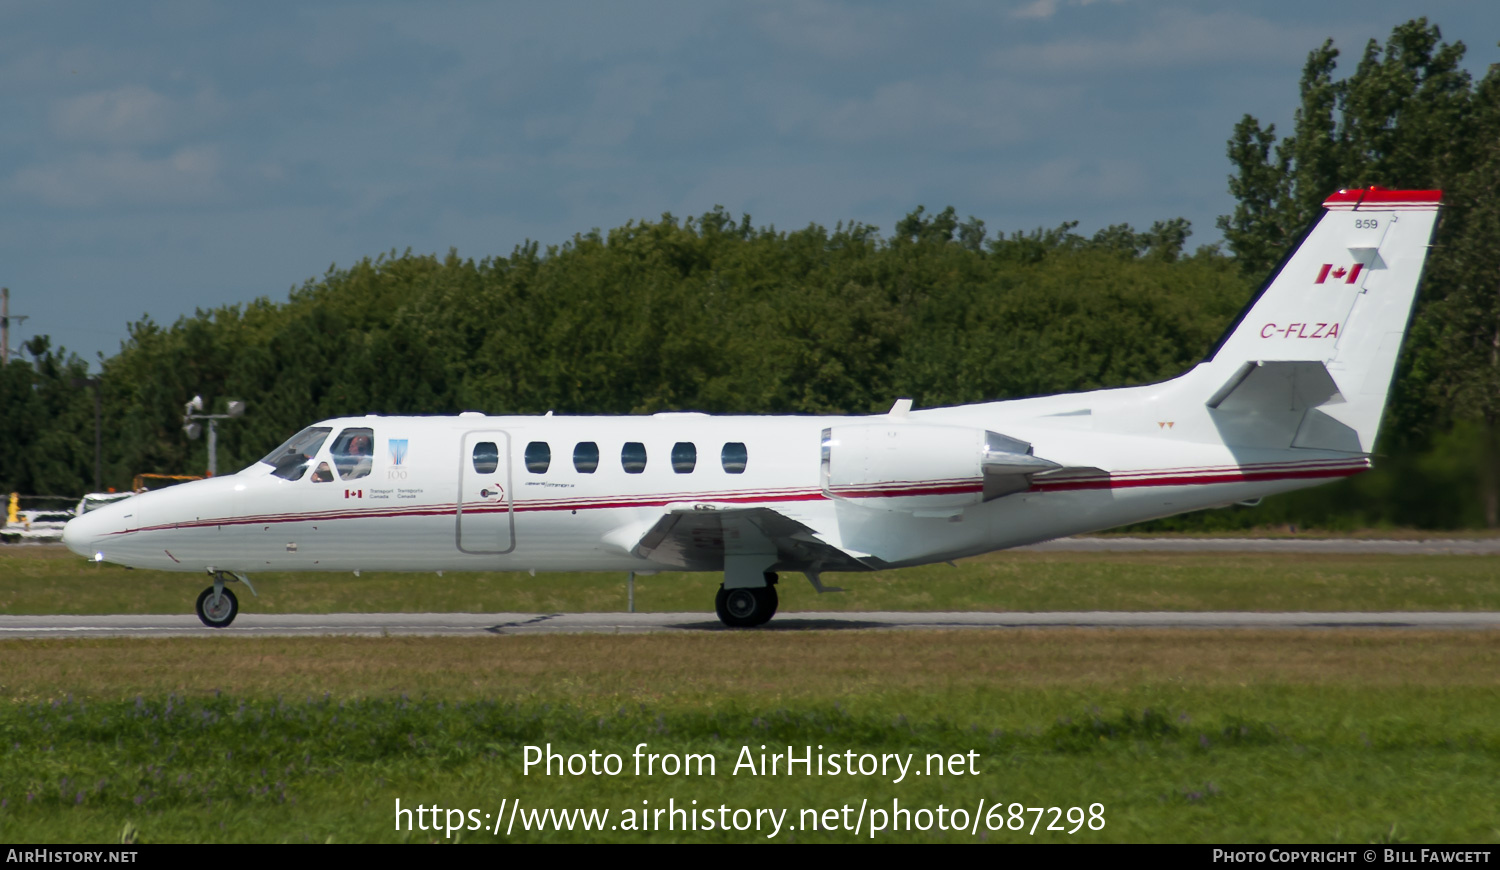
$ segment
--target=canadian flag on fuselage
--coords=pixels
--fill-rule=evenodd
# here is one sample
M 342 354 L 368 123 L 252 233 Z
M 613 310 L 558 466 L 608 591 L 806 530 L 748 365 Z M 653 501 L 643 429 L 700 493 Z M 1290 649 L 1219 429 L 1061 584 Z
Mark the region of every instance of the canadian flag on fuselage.
M 1340 265 L 1335 269 L 1334 264 L 1324 263 L 1321 268 L 1316 279 L 1315 284 L 1324 284 L 1330 276 L 1335 279 L 1344 279 L 1345 284 L 1355 284 L 1363 268 L 1363 264 L 1355 263 L 1351 266 L 1347 267 Z

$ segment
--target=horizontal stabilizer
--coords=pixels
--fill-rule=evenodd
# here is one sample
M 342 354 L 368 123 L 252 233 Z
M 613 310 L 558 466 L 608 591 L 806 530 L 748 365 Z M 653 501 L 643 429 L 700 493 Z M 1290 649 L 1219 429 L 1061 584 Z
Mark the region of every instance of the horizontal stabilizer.
M 1229 411 L 1272 406 L 1301 410 L 1325 404 L 1343 402 L 1343 397 L 1324 363 L 1313 361 L 1254 361 L 1245 363 L 1206 403 L 1211 409 Z
M 1035 475 L 1031 482 L 1031 489 L 1044 492 L 1083 489 L 1107 488 L 1111 477 L 1110 471 L 1094 466 L 1066 466 Z
M 1355 453 L 1363 451 L 1358 432 L 1351 427 L 1332 417 L 1316 407 L 1307 411 L 1292 443 L 1292 447 L 1309 449 L 1332 450 Z
M 1060 468 L 1058 464 L 1032 455 L 1032 444 L 987 430 L 985 444 L 981 459 L 981 468 L 983 475 L 983 500 L 987 502 L 1013 493 L 1024 492 L 1030 489 L 1033 476 Z
M 1338 450 L 1348 452 L 1361 452 L 1358 432 L 1317 409 L 1344 403 L 1345 399 L 1324 363 L 1312 361 L 1256 361 L 1246 363 L 1207 400 L 1215 424 L 1227 444 Z

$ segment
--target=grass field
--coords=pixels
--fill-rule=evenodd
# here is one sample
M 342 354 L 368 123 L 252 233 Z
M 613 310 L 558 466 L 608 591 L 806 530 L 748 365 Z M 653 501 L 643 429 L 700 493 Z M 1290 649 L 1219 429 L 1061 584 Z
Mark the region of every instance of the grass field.
M 909 819 L 924 830 L 879 830 L 875 841 L 1497 842 L 1500 762 L 1500 633 L 1404 631 L 1209 631 L 1025 629 L 1019 631 L 734 633 L 443 638 L 236 638 L 0 642 L 0 841 L 100 842 L 131 831 L 142 841 L 449 841 L 445 830 L 397 830 L 395 803 L 477 812 L 438 820 L 463 841 L 870 841 L 871 811 L 859 831 L 808 829 L 830 809 L 853 825 L 859 810 L 926 810 Z M 783 607 L 860 609 L 1496 609 L 1495 559 L 1460 557 L 1320 557 L 1010 554 L 936 568 L 834 579 L 853 591 L 819 598 L 792 581 L 783 584 Z M 621 610 L 622 577 L 426 576 L 368 574 L 255 578 L 264 596 L 245 610 Z M 186 612 L 202 579 L 92 567 L 49 550 L 19 557 L 0 549 L 0 612 Z M 767 776 L 733 771 L 741 752 L 906 755 L 922 771 L 929 755 L 973 757 L 978 773 Z M 620 830 L 671 808 L 706 808 L 787 810 L 742 830 Z M 708 577 L 644 577 L 636 589 L 641 610 L 705 610 Z M 570 776 L 522 772 L 527 745 L 550 745 L 557 754 L 618 754 L 622 773 Z M 641 742 L 649 754 L 713 756 L 713 776 L 634 775 L 631 755 Z M 610 810 L 603 830 L 527 831 L 528 812 L 548 808 Z M 963 810 L 967 831 L 939 830 L 937 808 Z M 1040 814 L 1012 815 L 1009 804 L 1060 809 Z M 514 829 L 492 828 L 520 801 Z M 1087 827 L 1095 803 L 1105 826 Z
M 798 575 L 786 575 L 779 587 L 781 611 L 962 610 L 1283 611 L 1500 610 L 1500 583 L 1495 582 L 1497 560 L 1489 557 L 1433 555 L 1371 556 L 1252 553 L 1137 553 L 1005 552 L 959 562 L 877 573 L 826 575 L 824 581 L 848 591 L 820 596 Z M 243 613 L 414 612 L 622 612 L 626 606 L 626 577 L 608 574 L 450 573 L 443 575 L 364 572 L 358 578 L 349 573 L 262 574 L 251 576 L 260 598 L 239 592 Z M 0 614 L 188 613 L 208 578 L 192 574 L 134 570 L 88 562 L 60 547 L 0 547 Z M 664 574 L 636 577 L 636 607 L 643 612 L 710 612 L 718 578 L 711 574 Z
M 1494 841 L 1500 735 L 1500 635 L 1462 632 L 1113 632 L 1027 630 L 1010 632 L 811 633 L 792 645 L 771 634 L 383 639 L 215 639 L 170 641 L 10 642 L 0 644 L 5 703 L 0 719 L 0 840 L 97 841 L 117 837 L 129 822 L 144 840 L 358 841 L 446 839 L 442 833 L 395 831 L 394 801 L 495 812 L 504 798 L 528 807 L 622 809 L 690 804 L 799 810 L 860 805 L 977 809 L 981 801 L 1064 807 L 1103 804 L 1104 829 L 1072 834 L 980 830 L 993 841 Z M 976 753 L 978 774 L 917 777 L 754 776 L 729 772 L 743 746 L 876 753 Z M 718 759 L 716 777 L 523 775 L 524 746 L 550 743 L 557 753 L 630 753 L 640 741 L 659 753 L 709 753 Z M 757 840 L 769 832 L 516 832 L 463 831 L 464 839 Z M 973 840 L 977 834 L 929 830 L 882 833 L 881 840 Z M 783 831 L 778 840 L 868 840 L 867 832 Z

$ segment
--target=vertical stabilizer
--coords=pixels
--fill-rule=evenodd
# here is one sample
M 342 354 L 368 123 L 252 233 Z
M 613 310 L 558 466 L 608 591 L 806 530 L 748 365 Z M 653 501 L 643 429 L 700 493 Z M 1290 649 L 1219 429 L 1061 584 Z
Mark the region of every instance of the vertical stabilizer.
M 1225 427 L 1244 432 L 1291 429 L 1291 446 L 1369 453 L 1372 449 L 1432 236 L 1441 195 L 1439 191 L 1396 191 L 1373 188 L 1336 192 L 1325 201 L 1323 214 L 1243 313 L 1203 366 L 1217 389 L 1207 403 Z M 1295 415 L 1278 423 L 1270 417 Z M 1294 397 L 1289 405 L 1282 393 Z

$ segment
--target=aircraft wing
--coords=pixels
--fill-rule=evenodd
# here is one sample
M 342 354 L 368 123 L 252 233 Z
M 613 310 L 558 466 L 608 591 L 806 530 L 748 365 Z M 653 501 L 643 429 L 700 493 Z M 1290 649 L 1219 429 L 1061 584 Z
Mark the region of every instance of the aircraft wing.
M 822 539 L 813 528 L 770 507 L 714 506 L 695 504 L 680 506 L 670 505 L 654 523 L 634 525 L 606 538 L 614 545 L 663 565 L 690 570 L 723 570 L 725 554 L 776 552 L 778 569 L 831 571 L 862 570 L 873 566 L 877 560 L 866 554 L 842 548 Z

